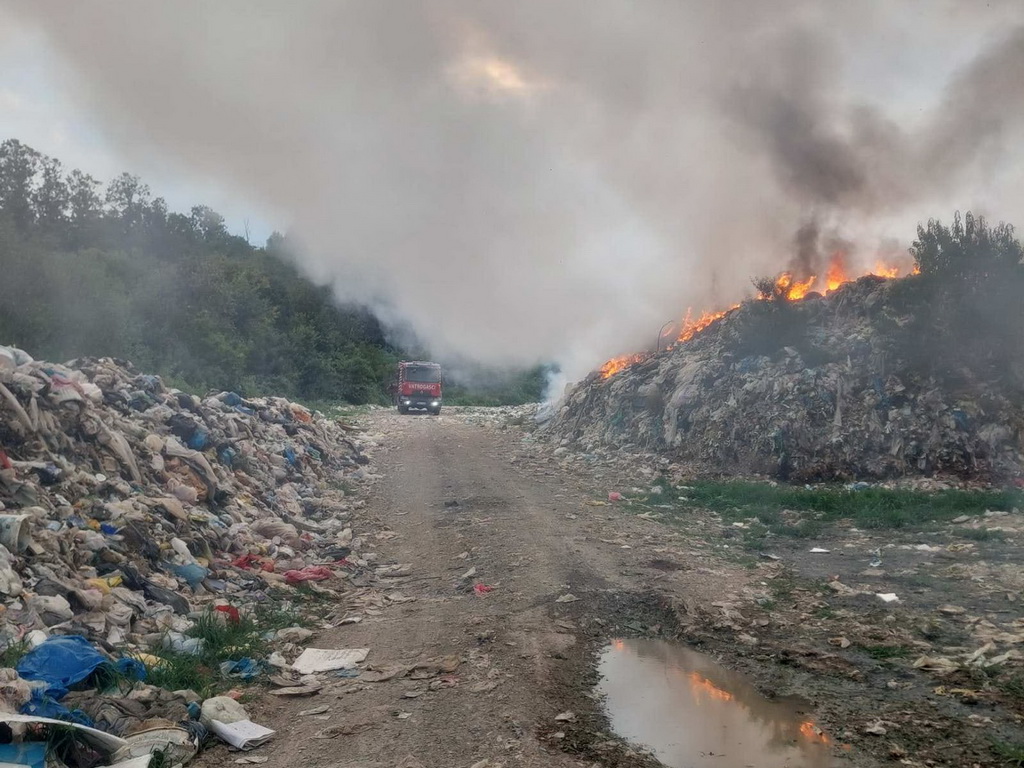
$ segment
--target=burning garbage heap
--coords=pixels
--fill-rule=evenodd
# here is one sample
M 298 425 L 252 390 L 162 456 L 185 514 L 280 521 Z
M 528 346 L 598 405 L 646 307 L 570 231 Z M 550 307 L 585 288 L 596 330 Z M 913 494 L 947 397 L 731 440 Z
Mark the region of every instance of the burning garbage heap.
M 269 604 L 280 614 L 301 588 L 339 597 L 329 585 L 357 575 L 361 562 L 347 517 L 361 502 L 352 496 L 373 479 L 352 428 L 280 398 L 247 399 L 229 391 L 202 398 L 166 387 L 161 380 L 112 359 L 87 359 L 64 365 L 35 361 L 19 349 L 0 346 L 0 668 L 0 763 L 50 766 L 147 765 L 151 754 L 172 755 L 171 765 L 187 762 L 211 732 L 250 747 L 270 734 L 250 723 L 231 732 L 230 724 L 246 718 L 238 702 L 209 695 L 276 669 L 279 675 L 292 675 L 287 658 L 311 632 L 300 627 L 257 627 L 252 617 Z M 213 637 L 261 640 L 262 656 L 251 647 L 225 647 L 224 658 L 210 658 Z M 172 666 L 210 684 L 173 685 Z M 238 627 L 259 628 L 259 635 L 247 634 Z
M 669 350 L 613 360 L 570 391 L 545 429 L 548 435 L 587 451 L 612 447 L 665 454 L 696 472 L 762 474 L 793 481 L 880 479 L 917 475 L 1018 482 L 1023 474 L 1024 406 L 1011 383 L 981 376 L 954 384 L 905 363 L 886 328 L 897 329 L 908 323 L 899 290 L 918 275 L 897 279 L 872 274 L 820 293 L 801 289 L 794 296 L 790 280 L 772 295 L 753 300 L 684 325 L 684 334 Z

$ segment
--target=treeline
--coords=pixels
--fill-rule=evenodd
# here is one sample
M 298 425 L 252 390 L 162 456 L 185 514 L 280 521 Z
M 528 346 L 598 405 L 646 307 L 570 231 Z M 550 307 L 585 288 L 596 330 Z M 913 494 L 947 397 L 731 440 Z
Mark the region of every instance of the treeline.
M 160 373 L 177 385 L 193 389 L 235 389 L 247 394 L 273 393 L 297 398 L 361 403 L 381 401 L 398 351 L 390 348 L 376 319 L 362 308 L 336 306 L 328 290 L 308 282 L 283 256 L 283 238 L 274 236 L 261 248 L 227 232 L 223 217 L 206 206 L 196 206 L 187 214 L 172 212 L 138 177 L 125 173 L 104 185 L 79 170 L 67 171 L 60 163 L 13 139 L 0 144 L 0 342 L 17 345 L 39 358 L 62 361 L 76 357 L 105 355 L 129 359 L 142 369 Z
M 316 286 L 301 275 L 287 258 L 285 238 L 275 233 L 262 247 L 227 232 L 223 217 L 207 206 L 195 206 L 186 214 L 174 212 L 136 176 L 124 172 L 105 185 L 79 170 L 67 170 L 61 162 L 12 139 L 0 144 L 0 344 L 18 345 L 37 358 L 60 361 L 86 356 L 111 356 L 130 360 L 142 370 L 159 373 L 175 386 L 195 391 L 231 389 L 247 395 L 274 394 L 310 401 L 343 401 L 357 404 L 387 402 L 387 387 L 398 359 L 427 353 L 405 352 L 390 345 L 375 317 L 362 307 L 337 305 L 328 288 Z M 469 404 L 521 403 L 540 399 L 544 372 L 538 370 L 470 377 L 471 384 L 449 381 L 451 400 Z

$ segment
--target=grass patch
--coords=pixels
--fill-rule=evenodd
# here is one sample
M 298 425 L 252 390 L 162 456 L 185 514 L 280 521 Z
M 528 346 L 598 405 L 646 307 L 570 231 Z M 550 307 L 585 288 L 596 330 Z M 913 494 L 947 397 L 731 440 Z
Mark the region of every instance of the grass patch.
M 1024 676 L 1019 674 L 1000 679 L 997 684 L 998 689 L 1007 695 L 1018 700 L 1024 701 Z
M 217 667 L 211 667 L 201 662 L 193 655 L 162 650 L 158 652 L 161 663 L 149 669 L 146 683 L 169 690 L 192 690 L 204 698 L 214 695 L 223 685 Z
M 1024 745 L 1018 744 L 1012 744 L 1004 742 L 994 742 L 992 749 L 993 753 L 1002 760 L 1004 765 L 1013 766 L 1016 768 L 1024 768 Z
M 29 650 L 29 643 L 25 640 L 11 641 L 7 646 L 0 651 L 0 668 L 14 668 L 21 659 Z
M 893 646 L 881 645 L 871 645 L 869 646 L 861 646 L 861 649 L 871 658 L 879 661 L 892 659 L 905 658 L 911 655 L 913 649 L 909 646 L 897 645 Z
M 231 685 L 246 682 L 233 679 L 227 680 L 221 676 L 219 666 L 224 661 L 248 658 L 258 661 L 264 660 L 269 654 L 269 641 L 266 635 L 278 629 L 306 623 L 296 607 L 290 603 L 270 601 L 258 605 L 250 612 L 240 612 L 238 621 L 232 621 L 226 613 L 210 610 L 200 615 L 185 636 L 203 641 L 200 650 L 195 655 L 158 647 L 151 652 L 160 659 L 160 664 L 149 668 L 147 682 L 169 690 L 191 689 L 205 697 Z
M 984 528 L 972 529 L 974 528 L 958 528 L 953 531 L 954 535 L 967 539 L 981 542 L 984 541 L 1004 541 L 1006 537 L 1004 531 Z
M 742 481 L 696 481 L 681 491 L 665 484 L 659 498 L 662 503 L 673 503 L 683 506 L 698 506 L 718 512 L 727 522 L 755 517 L 773 534 L 805 538 L 818 536 L 828 522 L 849 519 L 860 528 L 877 529 L 915 527 L 934 521 L 947 521 L 962 515 L 979 515 L 988 510 L 1010 510 L 1024 505 L 1024 493 L 1015 490 L 993 491 L 948 490 L 933 492 L 869 488 L 855 492 L 835 485 L 811 488 Z

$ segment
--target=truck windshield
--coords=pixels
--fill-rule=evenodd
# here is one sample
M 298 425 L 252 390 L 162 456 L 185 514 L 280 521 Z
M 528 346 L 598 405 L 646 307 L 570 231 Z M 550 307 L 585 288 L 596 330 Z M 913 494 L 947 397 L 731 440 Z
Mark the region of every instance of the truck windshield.
M 439 383 L 441 380 L 441 373 L 440 368 L 436 367 L 420 366 L 408 366 L 405 371 L 405 377 L 407 381 L 421 383 Z

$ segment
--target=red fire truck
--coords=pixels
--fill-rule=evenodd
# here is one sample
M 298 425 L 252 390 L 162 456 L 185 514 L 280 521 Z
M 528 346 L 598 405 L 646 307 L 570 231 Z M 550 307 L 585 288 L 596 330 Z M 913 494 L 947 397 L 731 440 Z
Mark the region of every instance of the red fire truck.
M 422 409 L 436 415 L 440 413 L 442 402 L 442 383 L 441 366 L 435 362 L 415 361 L 403 361 L 398 364 L 397 378 L 392 387 L 394 403 L 400 413 L 405 414 L 412 409 Z

